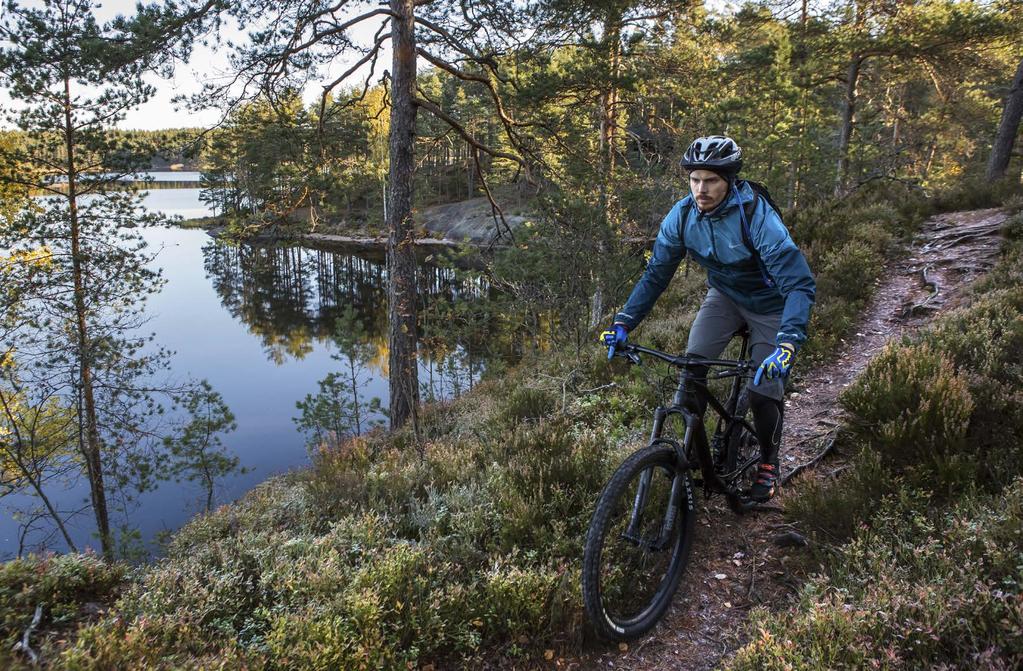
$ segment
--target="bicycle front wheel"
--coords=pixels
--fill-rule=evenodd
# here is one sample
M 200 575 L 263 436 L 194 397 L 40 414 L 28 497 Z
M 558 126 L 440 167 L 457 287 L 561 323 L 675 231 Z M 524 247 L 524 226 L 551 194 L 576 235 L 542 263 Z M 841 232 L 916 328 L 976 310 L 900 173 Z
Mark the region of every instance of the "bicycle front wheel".
M 644 634 L 656 625 L 668 607 L 677 588 L 688 557 L 693 531 L 694 517 L 692 484 L 689 471 L 680 468 L 673 449 L 662 445 L 650 445 L 638 451 L 625 460 L 608 482 L 597 503 L 586 538 L 582 577 L 582 591 L 586 611 L 598 634 L 603 638 L 613 640 L 630 640 Z

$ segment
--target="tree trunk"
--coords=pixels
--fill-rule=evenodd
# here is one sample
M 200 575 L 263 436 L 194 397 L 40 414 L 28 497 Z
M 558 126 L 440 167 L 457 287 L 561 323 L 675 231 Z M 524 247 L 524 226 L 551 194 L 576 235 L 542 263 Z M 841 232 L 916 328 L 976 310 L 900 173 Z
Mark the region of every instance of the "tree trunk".
M 604 38 L 608 45 L 609 82 L 601 97 L 600 146 L 606 180 L 614 170 L 618 148 L 618 108 L 620 93 L 618 86 L 618 78 L 620 77 L 622 56 L 620 16 L 606 18 L 604 26 Z
M 608 49 L 609 77 L 606 88 L 601 97 L 600 120 L 599 155 L 600 169 L 599 202 L 600 214 L 606 227 L 612 226 L 617 220 L 615 199 L 613 195 L 613 176 L 618 148 L 618 106 L 620 95 L 618 80 L 621 72 L 622 50 L 621 43 L 622 39 L 621 18 L 620 14 L 605 17 L 603 36 Z M 590 328 L 595 328 L 603 318 L 604 308 L 604 292 L 600 275 L 591 269 L 591 280 L 594 286 L 590 299 Z M 606 252 L 604 239 L 605 231 L 600 231 L 597 246 L 598 255 Z
M 413 0 L 390 0 L 393 49 L 389 148 L 390 152 L 388 220 L 389 234 L 387 256 L 389 312 L 389 374 L 390 418 L 392 429 L 401 427 L 411 420 L 418 434 L 418 375 L 416 351 L 417 343 L 417 305 L 416 264 L 414 252 L 414 230 L 412 218 L 413 156 L 416 110 L 413 94 L 416 75 Z
M 70 221 L 75 314 L 75 332 L 78 350 L 79 372 L 84 418 L 85 441 L 80 441 L 80 449 L 84 458 L 90 487 L 90 493 L 103 555 L 108 559 L 113 559 L 113 549 L 103 474 L 102 457 L 92 376 L 91 345 L 87 327 L 83 259 L 80 243 L 80 230 L 77 205 L 77 172 L 75 164 L 74 124 L 71 111 L 72 102 L 69 78 L 64 78 L 64 103 L 65 121 L 64 134 L 67 156 L 67 165 L 69 217 Z
M 1013 147 L 1023 113 L 1023 60 L 1021 60 L 1014 77 L 1003 107 L 1003 111 L 993 144 L 986 175 L 989 181 L 998 180 L 1005 176 L 1011 157 Z
M 835 194 L 840 195 L 845 191 L 848 175 L 848 154 L 853 126 L 856 102 L 857 85 L 861 66 L 865 58 L 859 55 L 854 55 L 849 64 L 845 93 L 843 98 L 842 121 L 839 138 L 838 149 L 838 159 L 836 175 Z

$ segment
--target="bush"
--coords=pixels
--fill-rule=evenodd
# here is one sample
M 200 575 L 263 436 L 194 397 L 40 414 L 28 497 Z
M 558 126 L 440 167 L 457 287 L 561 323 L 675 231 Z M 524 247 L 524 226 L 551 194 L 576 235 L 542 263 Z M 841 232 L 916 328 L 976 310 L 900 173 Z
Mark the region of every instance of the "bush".
M 967 500 L 946 514 L 932 517 L 926 513 L 931 502 L 922 497 L 887 503 L 827 567 L 828 573 L 811 579 L 801 590 L 797 605 L 781 615 L 757 608 L 752 617 L 753 640 L 739 651 L 726 667 L 731 670 L 834 669 L 886 668 L 891 669 L 954 668 L 1014 669 L 1023 665 L 1023 641 L 1019 606 L 1023 595 L 1023 481 L 1019 480 L 998 497 Z
M 878 453 L 868 450 L 857 456 L 848 470 L 842 473 L 840 478 L 824 481 L 807 478 L 801 481 L 798 493 L 786 501 L 786 512 L 805 530 L 814 536 L 817 541 L 824 543 L 839 543 L 851 537 L 859 526 L 869 519 L 886 495 L 897 489 L 896 479 L 882 464 Z
M 541 389 L 525 387 L 515 387 L 506 399 L 501 418 L 510 425 L 514 425 L 524 421 L 540 419 L 550 413 L 555 408 L 555 401 L 551 393 Z
M 866 371 L 842 394 L 840 401 L 850 415 L 850 429 L 868 450 L 875 451 L 880 457 L 882 465 L 896 473 L 905 473 L 929 480 L 935 488 L 959 488 L 973 480 L 966 438 L 969 421 L 974 405 L 965 378 L 959 375 L 946 356 L 925 345 L 910 346 L 889 344 L 869 365 Z
M 0 564 L 0 644 L 5 652 L 9 650 L 31 624 L 37 606 L 43 606 L 43 617 L 40 624 L 41 629 L 61 629 L 71 626 L 83 617 L 83 606 L 90 603 L 109 605 L 114 599 L 126 578 L 127 568 L 119 564 L 109 564 L 93 554 L 67 554 L 69 555 L 40 557 L 32 555 Z
M 1010 241 L 997 268 L 975 286 L 971 303 L 948 314 L 914 340 L 888 346 L 840 399 L 851 415 L 846 441 L 859 448 L 846 475 L 837 481 L 804 486 L 786 507 L 820 542 L 823 572 L 805 585 L 797 605 L 781 616 L 758 609 L 753 616 L 753 641 L 737 653 L 728 669 L 1019 668 L 1023 662 L 1019 603 L 1023 603 L 1023 497 L 1023 302 L 1023 245 Z

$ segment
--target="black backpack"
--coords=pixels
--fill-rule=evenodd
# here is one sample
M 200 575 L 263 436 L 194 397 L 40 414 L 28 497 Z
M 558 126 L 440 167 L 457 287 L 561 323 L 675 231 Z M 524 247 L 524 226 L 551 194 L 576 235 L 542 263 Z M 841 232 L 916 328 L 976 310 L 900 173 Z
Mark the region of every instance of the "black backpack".
M 753 200 L 746 204 L 740 217 L 742 238 L 745 245 L 758 265 L 765 283 L 769 288 L 777 285 L 770 276 L 752 240 L 748 222 L 752 217 L 759 199 L 763 199 L 777 214 L 779 218 L 783 222 L 781 210 L 773 200 L 767 188 L 760 183 L 750 180 L 743 180 L 749 185 L 755 196 Z M 681 220 L 684 225 L 688 217 L 689 211 L 692 206 L 691 198 L 689 204 L 684 207 L 681 213 Z M 688 255 L 686 273 L 688 274 Z

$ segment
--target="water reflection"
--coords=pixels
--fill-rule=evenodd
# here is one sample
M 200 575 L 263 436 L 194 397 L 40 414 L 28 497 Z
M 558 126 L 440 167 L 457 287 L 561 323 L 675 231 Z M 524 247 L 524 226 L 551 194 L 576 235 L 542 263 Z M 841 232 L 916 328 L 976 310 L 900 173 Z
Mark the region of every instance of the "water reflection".
M 386 376 L 387 306 L 387 270 L 384 260 L 341 251 L 264 245 L 230 244 L 214 239 L 203 247 L 204 268 L 225 309 L 259 338 L 269 359 L 282 366 L 289 359 L 303 359 L 313 348 L 313 340 L 331 340 L 337 319 L 350 307 L 369 340 L 379 351 L 370 364 Z M 470 386 L 482 368 L 481 359 L 492 351 L 487 337 L 494 318 L 487 309 L 490 287 L 478 274 L 435 263 L 420 262 L 417 272 L 421 319 L 421 359 L 429 379 L 437 368 L 451 368 L 453 359 L 459 362 L 458 368 L 467 367 L 465 380 L 456 380 L 456 394 L 462 386 Z

